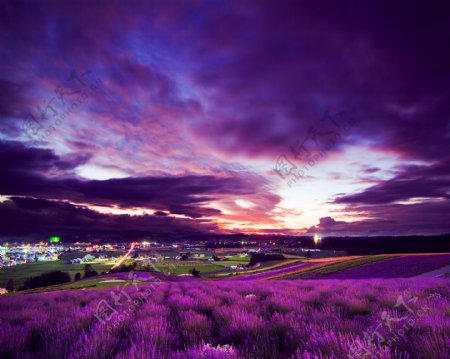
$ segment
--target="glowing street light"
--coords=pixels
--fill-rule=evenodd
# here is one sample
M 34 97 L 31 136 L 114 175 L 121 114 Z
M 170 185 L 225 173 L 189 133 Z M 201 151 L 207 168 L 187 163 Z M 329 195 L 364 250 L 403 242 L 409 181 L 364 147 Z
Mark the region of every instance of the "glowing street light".
M 58 236 L 52 236 L 51 238 L 50 236 L 49 242 L 52 243 L 56 243 L 60 242 L 61 238 Z
M 320 234 L 316 233 L 314 235 L 314 242 L 315 244 L 319 244 L 320 243 L 322 239 Z

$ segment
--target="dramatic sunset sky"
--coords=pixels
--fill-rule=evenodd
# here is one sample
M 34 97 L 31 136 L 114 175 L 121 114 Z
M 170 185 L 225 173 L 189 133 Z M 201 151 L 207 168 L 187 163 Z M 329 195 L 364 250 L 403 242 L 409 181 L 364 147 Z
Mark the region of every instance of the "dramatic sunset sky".
M 0 234 L 77 231 L 141 231 L 178 234 L 197 232 L 302 234 L 319 232 L 325 235 L 438 234 L 450 232 L 450 3 L 446 1 L 421 2 L 365 1 L 125 1 L 2 1 L 0 5 Z

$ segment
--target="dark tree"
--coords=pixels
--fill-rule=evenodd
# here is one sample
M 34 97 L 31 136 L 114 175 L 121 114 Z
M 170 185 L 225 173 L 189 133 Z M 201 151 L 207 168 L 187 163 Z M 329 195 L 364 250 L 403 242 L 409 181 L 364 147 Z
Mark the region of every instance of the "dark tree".
M 183 261 L 185 261 L 189 259 L 189 256 L 186 254 L 181 254 L 180 256 L 180 260 Z
M 85 278 L 93 277 L 98 275 L 98 272 L 94 270 L 87 272 L 85 272 L 84 277 Z
M 10 292 L 14 291 L 14 280 L 11 278 L 10 278 L 7 283 L 6 285 L 6 289 L 9 293 Z
M 312 256 L 312 252 L 309 250 L 308 250 L 305 255 L 306 259 L 309 260 Z
M 93 269 L 92 265 L 88 264 L 87 263 L 84 267 L 84 278 L 86 278 L 93 277 L 98 275 L 98 272 Z
M 55 285 L 66 283 L 69 283 L 71 280 L 70 274 L 66 272 L 58 271 L 54 271 L 52 272 L 44 273 L 39 276 L 31 277 L 27 279 L 24 285 L 24 289 L 30 289 Z
M 200 272 L 194 267 L 191 272 L 191 273 L 194 277 L 198 277 L 200 276 Z
M 137 262 L 133 262 L 131 265 L 121 264 L 120 266 L 110 270 L 109 272 L 111 273 L 122 272 L 130 272 L 135 270 L 137 265 Z
M 84 270 L 85 274 L 89 272 L 93 271 L 93 268 L 91 264 L 87 264 L 84 266 Z
M 75 274 L 75 276 L 74 280 L 77 281 L 81 279 L 81 275 L 79 272 Z

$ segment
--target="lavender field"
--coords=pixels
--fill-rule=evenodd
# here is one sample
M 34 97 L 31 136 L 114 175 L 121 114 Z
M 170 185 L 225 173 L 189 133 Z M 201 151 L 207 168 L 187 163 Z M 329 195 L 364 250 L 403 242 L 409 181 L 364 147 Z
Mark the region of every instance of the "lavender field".
M 450 338 L 450 282 L 445 279 L 398 279 L 386 280 L 336 281 L 332 280 L 310 281 L 204 281 L 162 282 L 137 286 L 131 285 L 111 289 L 63 291 L 48 293 L 0 297 L 0 358 L 261 358 L 448 358 Z
M 330 279 L 356 279 L 379 278 L 407 278 L 435 270 L 450 264 L 450 254 L 437 254 L 429 255 L 425 254 L 423 255 L 411 255 L 382 260 L 377 262 L 366 264 L 346 270 L 326 275 L 325 278 Z

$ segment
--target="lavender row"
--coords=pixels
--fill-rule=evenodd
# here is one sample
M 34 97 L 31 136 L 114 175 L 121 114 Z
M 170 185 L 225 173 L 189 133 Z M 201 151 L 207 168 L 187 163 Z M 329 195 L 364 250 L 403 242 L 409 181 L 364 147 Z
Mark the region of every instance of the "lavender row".
M 450 254 L 440 254 L 436 255 L 412 255 L 384 260 L 363 265 L 340 272 L 333 273 L 324 277 L 328 279 L 356 279 L 379 278 L 406 278 L 416 276 L 423 273 L 429 272 L 450 264 Z

